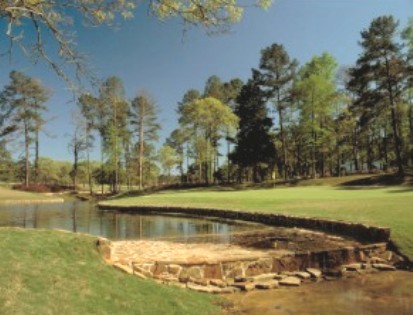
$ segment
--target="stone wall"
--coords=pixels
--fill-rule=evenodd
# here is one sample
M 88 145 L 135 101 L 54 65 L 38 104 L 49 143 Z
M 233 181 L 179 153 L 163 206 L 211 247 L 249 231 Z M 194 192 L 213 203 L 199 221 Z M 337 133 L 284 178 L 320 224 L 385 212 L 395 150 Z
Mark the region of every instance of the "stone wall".
M 322 231 L 328 233 L 346 236 L 363 242 L 372 243 L 388 242 L 390 239 L 390 229 L 383 227 L 367 226 L 369 225 L 334 220 L 300 217 L 278 214 L 230 210 L 200 208 L 170 207 L 138 206 L 116 206 L 99 204 L 100 208 L 105 209 L 129 212 L 146 213 L 176 213 L 200 216 L 203 217 L 215 217 L 227 219 L 255 222 L 274 226 L 291 227 L 297 227 L 314 230 Z
M 160 283 L 174 285 L 199 291 L 213 293 L 231 293 L 237 290 L 268 289 L 274 288 L 280 285 L 297 286 L 304 282 L 325 280 L 381 271 L 390 271 L 395 270 L 394 264 L 400 261 L 400 257 L 389 251 L 385 243 L 380 243 L 339 248 L 328 250 L 290 253 L 280 256 L 273 256 L 270 252 L 266 255 L 261 257 L 257 256 L 233 258 L 223 257 L 218 260 L 193 259 L 189 261 L 183 260 L 143 260 L 139 257 L 138 261 L 126 259 L 113 254 L 119 243 L 100 238 L 97 242 L 98 249 L 107 262 L 127 273 L 145 279 L 153 279 Z M 128 243 L 123 241 L 121 245 L 126 247 Z

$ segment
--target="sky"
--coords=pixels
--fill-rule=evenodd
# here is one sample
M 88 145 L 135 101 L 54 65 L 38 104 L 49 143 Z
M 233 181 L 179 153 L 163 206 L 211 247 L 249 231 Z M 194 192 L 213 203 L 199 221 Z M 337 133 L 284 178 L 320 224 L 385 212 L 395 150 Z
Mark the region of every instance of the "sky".
M 162 127 L 160 134 L 160 144 L 177 126 L 176 106 L 186 91 L 193 88 L 203 91 L 206 80 L 213 75 L 218 75 L 224 82 L 234 78 L 241 78 L 244 82 L 251 76 L 251 69 L 258 67 L 261 50 L 275 43 L 283 44 L 290 56 L 297 59 L 302 66 L 312 57 L 327 51 L 335 57 L 339 65 L 353 65 L 361 51 L 358 43 L 361 31 L 367 28 L 372 20 L 378 16 L 391 14 L 399 21 L 401 28 L 405 26 L 409 17 L 413 17 L 413 0 L 276 0 L 267 12 L 257 8 L 247 8 L 241 22 L 233 26 L 229 34 L 208 35 L 203 29 L 192 29 L 185 33 L 181 23 L 175 19 L 163 21 L 147 15 L 147 11 L 143 4 L 137 9 L 134 20 L 122 21 L 115 29 L 106 26 L 91 28 L 78 23 L 74 25 L 78 50 L 88 55 L 91 67 L 101 79 L 114 75 L 122 79 L 128 99 L 132 99 L 138 91 L 144 89 L 154 98 L 160 111 L 159 120 Z M 70 119 L 76 107 L 64 81 L 42 63 L 32 65 L 22 54 L 15 50 L 11 62 L 8 58 L 0 57 L 0 89 L 8 83 L 8 75 L 11 70 L 17 70 L 39 79 L 54 93 L 47 104 L 49 111 L 47 115 L 50 119 L 46 125 L 40 140 L 40 154 L 58 160 L 72 160 L 67 144 L 74 127 Z M 5 44 L 3 36 L 6 25 L 0 23 L 0 46 Z M 21 146 L 15 144 L 12 148 L 16 157 L 23 153 Z M 93 157 L 98 159 L 97 148 Z M 30 37 L 30 31 L 24 34 Z

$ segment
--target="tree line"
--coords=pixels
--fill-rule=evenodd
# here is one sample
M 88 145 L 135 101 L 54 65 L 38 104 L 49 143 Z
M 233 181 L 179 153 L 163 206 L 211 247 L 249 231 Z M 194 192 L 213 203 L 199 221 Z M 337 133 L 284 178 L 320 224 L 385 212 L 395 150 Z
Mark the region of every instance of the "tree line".
M 101 82 L 95 92 L 82 94 L 77 98 L 78 112 L 74 117 L 75 126 L 69 145 L 74 158 L 69 176 L 74 186 L 86 182 L 91 191 L 95 185 L 110 185 L 112 192 L 136 186 L 140 189 L 163 182 L 203 183 L 260 182 L 277 178 L 340 176 L 350 172 L 395 171 L 402 175 L 413 162 L 413 94 L 412 86 L 413 20 L 403 30 L 392 16 L 382 16 L 373 20 L 369 27 L 361 32 L 360 45 L 362 49 L 355 65 L 339 67 L 336 59 L 327 52 L 313 57 L 303 65 L 290 56 L 282 44 L 275 43 L 262 50 L 258 68 L 252 70 L 251 77 L 245 82 L 237 78 L 224 82 L 217 76 L 212 76 L 207 80 L 203 91 L 189 89 L 177 105 L 178 125 L 158 151 L 156 147 L 160 126 L 157 120 L 157 109 L 154 99 L 145 92 L 140 92 L 131 100 L 126 99 L 122 81 L 114 75 Z M 0 126 L 2 165 L 10 162 L 10 155 L 6 149 L 6 138 L 23 140 L 25 154 L 20 163 L 25 185 L 40 181 L 39 134 L 45 122 L 46 102 L 51 94 L 39 81 L 14 70 L 10 75 L 10 81 L 0 94 Z M 100 162 L 90 161 L 90 152 L 97 142 L 101 155 Z M 30 153 L 33 145 L 35 153 L 32 166 Z
M 399 30 L 399 23 L 391 16 L 382 16 L 373 20 L 368 28 L 362 31 L 360 43 L 362 51 L 355 65 L 338 67 L 336 59 L 326 52 L 314 57 L 302 66 L 294 59 L 289 56 L 283 45 L 276 43 L 262 50 L 258 68 L 252 70 L 251 78 L 244 84 L 238 79 L 223 83 L 215 76 L 208 80 L 204 93 L 189 89 L 178 106 L 179 128 L 172 133 L 168 143 L 179 153 L 181 161 L 187 160 L 186 173 L 180 172 L 183 180 L 208 183 L 212 180 L 232 182 L 252 181 L 259 182 L 280 177 L 287 179 L 295 177 L 340 176 L 349 172 L 367 172 L 395 170 L 400 174 L 404 173 L 405 167 L 413 163 L 413 113 L 412 84 L 413 20 L 403 30 Z M 212 108 L 209 104 L 197 109 L 194 102 L 204 102 L 211 97 L 226 105 L 237 118 L 223 122 L 223 126 L 205 126 L 210 116 L 194 112 Z M 220 140 L 227 141 L 226 163 L 218 167 L 218 157 L 223 154 L 218 149 Z M 218 125 L 220 120 L 212 119 Z

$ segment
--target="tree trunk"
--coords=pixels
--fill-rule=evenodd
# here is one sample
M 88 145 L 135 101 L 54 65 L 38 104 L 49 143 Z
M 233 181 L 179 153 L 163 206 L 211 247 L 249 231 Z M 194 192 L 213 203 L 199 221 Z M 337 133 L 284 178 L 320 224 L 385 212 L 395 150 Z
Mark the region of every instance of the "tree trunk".
M 104 150 L 103 135 L 101 135 L 101 193 L 103 197 L 104 191 Z
M 74 156 L 73 173 L 73 187 L 75 191 L 77 186 L 77 182 L 78 164 L 78 156 L 79 154 L 78 149 L 78 145 L 76 139 L 74 142 Z
M 314 178 L 316 177 L 316 171 L 315 167 L 316 159 L 316 151 L 315 153 L 316 147 L 315 149 L 317 139 L 317 135 L 315 131 L 314 124 L 315 119 L 314 106 L 314 92 L 312 92 L 312 100 L 311 104 L 312 108 L 311 116 L 312 132 L 312 138 L 313 144 L 312 142 L 311 159 L 311 173 L 312 171 L 311 177 Z
M 404 170 L 402 156 L 402 143 L 399 131 L 399 127 L 397 119 L 396 106 L 395 100 L 394 98 L 392 84 L 390 78 L 390 67 L 388 59 L 386 57 L 385 63 L 386 67 L 387 81 L 387 87 L 390 105 L 393 134 L 395 145 L 395 149 L 396 157 L 398 168 L 398 174 L 402 175 L 404 174 Z
M 410 143 L 413 144 L 413 106 L 411 105 L 410 104 L 409 113 L 409 121 L 410 139 Z M 413 146 L 412 149 L 410 151 L 410 165 L 413 165 Z
M 144 124 L 143 119 L 142 117 L 140 121 L 139 132 L 139 157 L 139 189 L 142 190 L 143 188 L 143 173 L 144 153 Z
M 36 128 L 35 135 L 35 159 L 34 163 L 35 175 L 35 182 L 37 185 L 39 174 L 39 130 L 40 129 Z
M 93 192 L 93 188 L 92 179 L 90 163 L 90 157 L 89 148 L 88 146 L 87 153 L 87 166 L 88 180 L 89 188 L 89 192 L 92 196 Z
M 281 106 L 278 106 L 279 123 L 281 139 L 282 141 L 283 161 L 283 165 L 284 179 L 287 180 L 288 180 L 288 173 L 287 169 L 288 167 L 287 152 L 285 135 L 284 130 L 283 121 L 283 117 L 282 110 Z
M 25 119 L 24 124 L 25 143 L 25 186 L 28 187 L 29 185 L 29 171 L 30 173 L 29 164 L 29 147 L 30 143 L 29 132 L 29 128 L 28 123 Z

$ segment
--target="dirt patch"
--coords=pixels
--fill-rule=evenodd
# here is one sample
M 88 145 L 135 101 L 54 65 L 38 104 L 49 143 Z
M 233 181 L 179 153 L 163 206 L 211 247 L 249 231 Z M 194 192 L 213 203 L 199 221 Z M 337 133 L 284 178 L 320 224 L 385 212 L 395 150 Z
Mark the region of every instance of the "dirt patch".
M 380 273 L 372 275 L 363 275 L 353 278 L 342 279 L 338 281 L 326 281 L 319 283 L 309 283 L 297 288 L 288 288 L 282 287 L 269 291 L 255 291 L 244 293 L 237 293 L 226 296 L 226 301 L 222 302 L 227 314 L 236 315 L 264 315 L 268 314 L 277 315 L 297 314 L 318 315 L 343 314 L 341 315 L 354 314 L 370 315 L 381 314 L 397 314 L 404 315 L 413 314 L 413 272 L 396 271 L 389 273 Z
M 231 240 L 231 244 L 250 248 L 272 250 L 287 250 L 295 252 L 306 251 L 314 251 L 327 250 L 337 248 L 341 248 L 349 246 L 360 246 L 361 243 L 353 240 L 331 235 L 325 233 L 296 228 L 285 228 L 280 227 L 276 228 L 269 228 L 258 231 L 237 233 L 232 235 Z

